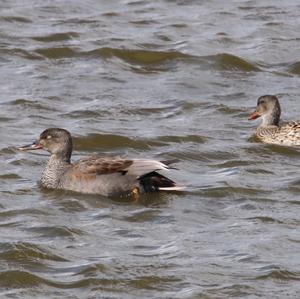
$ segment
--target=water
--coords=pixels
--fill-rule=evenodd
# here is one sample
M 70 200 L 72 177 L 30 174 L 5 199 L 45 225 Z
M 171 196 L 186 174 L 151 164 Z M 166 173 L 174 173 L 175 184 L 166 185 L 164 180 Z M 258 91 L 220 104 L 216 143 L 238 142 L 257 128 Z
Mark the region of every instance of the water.
M 247 122 L 247 116 L 253 111 L 258 97 L 264 94 L 277 94 L 281 101 L 284 120 L 299 120 L 299 81 L 300 68 L 299 47 L 300 5 L 293 1 L 202 1 L 174 0 L 66 1 L 2 1 L 0 5 L 0 66 L 1 70 L 0 117 L 0 178 L 0 298 L 298 298 L 300 289 L 299 226 L 299 149 L 260 144 L 251 137 L 258 122 Z M 53 126 L 63 127 L 73 132 L 75 147 L 74 160 L 96 152 L 162 159 L 181 159 L 170 177 L 189 186 L 183 194 L 151 194 L 137 203 L 117 199 L 62 192 L 41 190 L 36 184 L 47 157 L 47 153 L 21 153 L 15 148 L 34 140 L 44 129 Z

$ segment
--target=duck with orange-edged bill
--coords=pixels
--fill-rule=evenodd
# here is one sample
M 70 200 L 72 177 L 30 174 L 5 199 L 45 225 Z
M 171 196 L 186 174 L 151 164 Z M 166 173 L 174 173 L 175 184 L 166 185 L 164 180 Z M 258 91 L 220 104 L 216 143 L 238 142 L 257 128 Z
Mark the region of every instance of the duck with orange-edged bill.
M 281 109 L 278 98 L 273 95 L 265 95 L 258 98 L 256 110 L 249 116 L 249 120 L 253 120 L 258 118 L 262 118 L 262 122 L 256 131 L 256 137 L 261 141 L 265 143 L 282 145 L 289 146 L 300 146 L 300 121 L 295 121 L 283 124 L 280 124 Z

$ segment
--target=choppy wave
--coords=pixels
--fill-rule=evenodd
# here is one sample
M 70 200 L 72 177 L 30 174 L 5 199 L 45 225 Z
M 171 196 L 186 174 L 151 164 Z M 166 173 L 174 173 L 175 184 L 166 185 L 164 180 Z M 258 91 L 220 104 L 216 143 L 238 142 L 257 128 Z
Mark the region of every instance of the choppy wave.
M 0 21 L 10 22 L 13 23 L 17 22 L 18 23 L 30 23 L 33 21 L 29 18 L 28 18 L 21 16 L 1 16 L 0 19 Z
M 281 281 L 292 280 L 296 280 L 296 281 L 300 280 L 300 273 L 298 272 L 289 271 L 289 270 L 273 265 L 269 265 L 271 266 L 265 266 L 259 269 L 260 272 L 264 272 L 266 273 L 259 276 L 255 278 L 261 280 L 269 279 L 273 279 Z
M 71 58 L 82 59 L 92 59 L 99 58 L 107 60 L 108 59 L 117 58 L 133 66 L 145 66 L 143 67 L 156 66 L 158 67 L 169 62 L 191 63 L 201 65 L 205 68 L 212 68 L 219 71 L 246 72 L 256 72 L 261 71 L 260 67 L 256 63 L 232 54 L 224 53 L 208 56 L 200 56 L 192 55 L 178 51 L 157 51 L 137 49 L 124 49 L 104 47 L 95 49 L 90 51 L 83 51 L 77 48 L 67 46 L 59 47 L 44 47 L 31 51 L 20 49 L 0 50 L 4 53 L 11 53 L 27 59 L 67 59 Z M 47 36 L 31 37 L 35 40 L 48 43 L 72 39 L 76 37 L 76 35 L 73 31 L 69 33 L 60 33 Z M 297 62 L 295 65 L 291 66 L 290 71 L 297 74 Z
M 34 263 L 38 261 L 49 261 L 66 262 L 67 260 L 60 256 L 56 255 L 45 249 L 35 244 L 25 243 L 1 243 L 0 246 L 1 249 L 0 254 L 0 260 L 10 263 L 22 262 L 25 263 L 25 259 L 27 264 Z
M 127 62 L 135 64 L 157 64 L 166 62 L 171 60 L 175 60 L 187 58 L 192 57 L 192 56 L 176 51 L 165 52 L 161 51 L 152 51 L 128 49 L 105 48 L 97 49 L 88 53 L 91 55 L 99 56 L 105 58 L 116 57 L 121 59 Z
M 42 48 L 35 51 L 35 54 L 37 54 L 45 58 L 52 59 L 59 59 L 66 58 L 79 57 L 80 55 L 76 50 L 70 47 L 59 47 L 55 48 L 51 47 L 49 48 Z
M 294 74 L 299 75 L 300 75 L 300 62 L 296 62 L 292 64 L 288 67 L 288 71 Z
M 145 150 L 150 148 L 152 146 L 162 146 L 165 144 L 159 141 L 151 140 L 133 139 L 126 136 L 122 136 L 110 134 L 92 134 L 86 137 L 74 138 L 76 150 L 87 150 L 92 151 L 101 149 L 104 150 L 126 147 L 133 148 L 141 150 Z
M 64 32 L 60 33 L 57 33 L 51 34 L 44 36 L 36 36 L 32 37 L 32 39 L 40 42 L 48 43 L 66 41 L 71 40 L 79 37 L 79 34 L 75 32 Z

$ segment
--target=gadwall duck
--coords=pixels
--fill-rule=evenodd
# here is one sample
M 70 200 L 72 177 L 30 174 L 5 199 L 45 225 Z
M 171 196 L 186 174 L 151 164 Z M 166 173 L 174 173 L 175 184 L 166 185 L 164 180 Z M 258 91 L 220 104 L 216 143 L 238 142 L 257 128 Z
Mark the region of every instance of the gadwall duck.
M 84 193 L 104 195 L 104 196 L 119 195 L 129 193 L 137 194 L 145 192 L 151 192 L 163 190 L 180 190 L 184 187 L 178 185 L 170 179 L 158 173 L 157 171 L 170 169 L 169 165 L 175 161 L 166 161 L 162 162 L 153 160 L 141 159 L 125 159 L 120 157 L 102 156 L 96 155 L 85 158 L 71 164 L 72 144 L 72 139 L 71 135 L 67 130 L 59 128 L 50 128 L 42 132 L 38 140 L 31 144 L 20 147 L 19 149 L 24 151 L 29 150 L 45 149 L 51 154 L 50 158 L 42 174 L 40 184 L 44 187 L 52 189 L 61 189 Z
M 265 95 L 258 98 L 256 110 L 249 116 L 249 120 L 253 120 L 259 118 L 257 117 L 262 117 L 262 122 L 258 128 L 257 127 L 256 135 L 261 141 L 266 143 L 283 145 L 290 146 L 300 146 L 300 121 L 296 121 L 288 123 L 281 125 L 279 124 L 281 112 L 280 104 L 276 96 L 272 95 Z

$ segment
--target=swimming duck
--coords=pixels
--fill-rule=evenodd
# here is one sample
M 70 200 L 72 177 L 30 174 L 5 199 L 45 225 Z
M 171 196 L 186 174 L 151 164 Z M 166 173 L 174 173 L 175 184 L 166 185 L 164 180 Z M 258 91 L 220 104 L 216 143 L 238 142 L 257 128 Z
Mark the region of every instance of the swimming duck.
M 184 188 L 178 185 L 170 179 L 158 173 L 157 171 L 170 169 L 169 165 L 176 161 L 166 161 L 162 162 L 153 160 L 143 159 L 126 159 L 119 157 L 104 156 L 96 155 L 85 158 L 71 164 L 71 156 L 73 147 L 71 134 L 67 130 L 59 128 L 49 128 L 42 132 L 38 140 L 31 144 L 20 147 L 21 151 L 43 149 L 50 152 L 51 156 L 42 174 L 40 183 L 42 187 L 53 189 L 61 189 L 84 193 L 104 195 L 104 196 L 119 195 L 130 192 L 134 194 L 139 194 L 145 192 L 151 192 L 163 190 L 180 190 Z
M 261 125 L 257 128 L 256 135 L 261 141 L 266 143 L 283 145 L 290 146 L 300 146 L 300 121 L 291 122 L 281 125 L 279 123 L 280 119 L 281 111 L 280 105 L 277 97 L 273 95 L 265 95 L 258 98 L 256 110 L 249 116 L 249 120 L 253 120 L 262 117 L 262 121 Z

